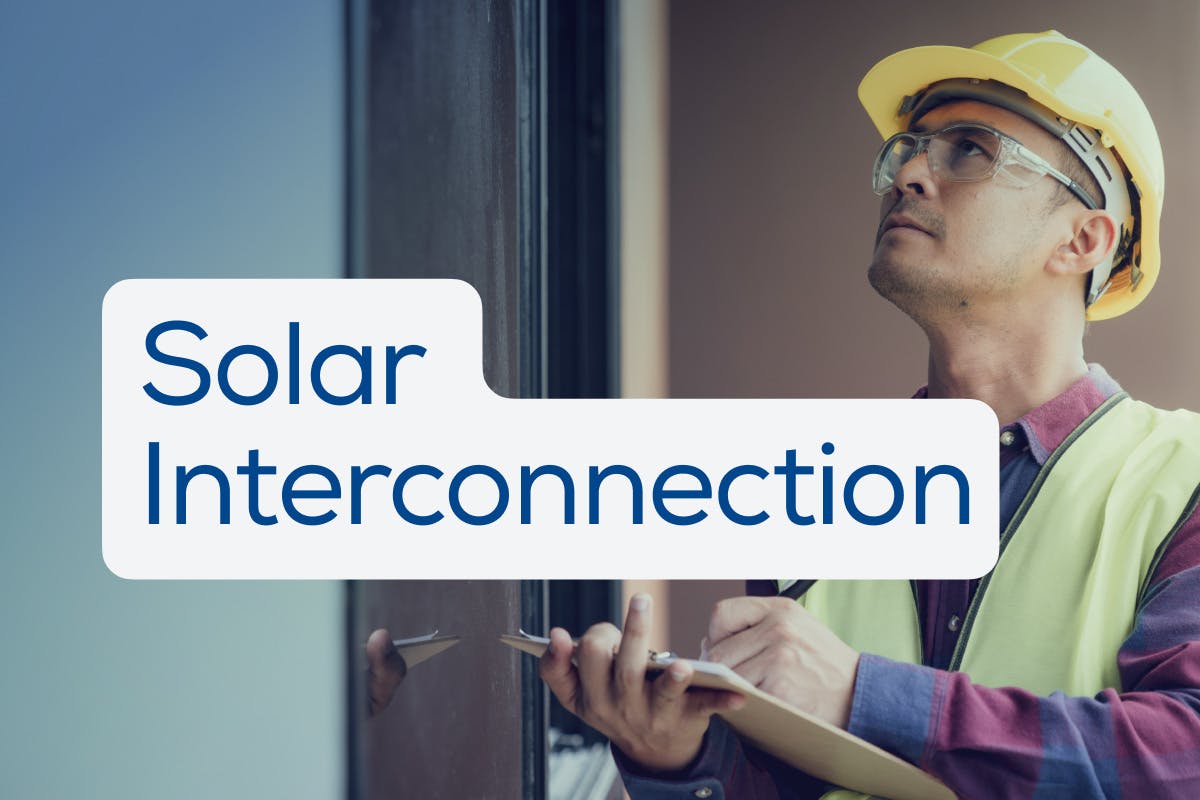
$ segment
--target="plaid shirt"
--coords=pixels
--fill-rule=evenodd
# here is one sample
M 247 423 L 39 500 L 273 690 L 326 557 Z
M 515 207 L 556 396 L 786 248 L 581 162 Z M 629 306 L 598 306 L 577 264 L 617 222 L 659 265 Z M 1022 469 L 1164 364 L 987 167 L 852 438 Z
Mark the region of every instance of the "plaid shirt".
M 991 688 L 972 684 L 967 674 L 944 670 L 978 581 L 920 581 L 917 594 L 922 625 L 925 666 L 911 665 L 864 653 L 860 658 L 848 730 L 936 775 L 960 796 L 971 798 L 1082 797 L 1200 798 L 1200 508 L 1195 508 L 1164 551 L 1132 630 L 1117 654 L 1122 691 L 1107 689 L 1094 697 L 1069 697 L 1057 691 L 1046 698 L 1018 688 Z M 685 772 L 670 776 L 647 777 L 617 751 L 613 752 L 632 800 L 672 800 L 690 797 L 737 800 L 785 800 L 817 797 L 830 787 L 744 744 L 715 716 L 698 758 Z M 1050 453 L 1119 386 L 1094 364 L 1088 374 L 1052 400 L 1002 429 L 1001 448 L 1001 528 L 1005 525 Z M 774 593 L 768 582 L 750 581 L 750 593 Z

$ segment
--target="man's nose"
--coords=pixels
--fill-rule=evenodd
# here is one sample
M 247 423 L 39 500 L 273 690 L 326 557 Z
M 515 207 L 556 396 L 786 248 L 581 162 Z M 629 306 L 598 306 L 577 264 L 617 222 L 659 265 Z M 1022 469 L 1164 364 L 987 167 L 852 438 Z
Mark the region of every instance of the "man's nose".
M 921 196 L 932 195 L 936 193 L 936 185 L 929 161 L 928 151 L 924 150 L 903 164 L 896 173 L 893 188 L 901 194 L 911 194 Z

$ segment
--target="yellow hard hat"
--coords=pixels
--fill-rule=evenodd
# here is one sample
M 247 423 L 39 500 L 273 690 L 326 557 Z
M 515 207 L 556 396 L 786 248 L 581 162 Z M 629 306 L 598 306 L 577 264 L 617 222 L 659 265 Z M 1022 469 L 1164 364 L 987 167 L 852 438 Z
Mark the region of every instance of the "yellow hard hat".
M 971 48 L 927 46 L 903 50 L 880 61 L 865 75 L 858 89 L 859 98 L 883 138 L 907 129 L 914 110 L 921 114 L 922 99 L 931 85 L 944 81 L 955 87 L 993 81 L 1021 91 L 1033 103 L 1013 105 L 1002 100 L 996 102 L 1049 128 L 1044 110 L 1057 114 L 1065 128 L 1056 131 L 1078 155 L 1084 156 L 1064 132 L 1075 122 L 1097 130 L 1102 148 L 1111 148 L 1124 168 L 1132 214 L 1109 277 L 1106 290 L 1087 307 L 1088 320 L 1110 319 L 1127 311 L 1142 301 L 1156 282 L 1160 264 L 1159 229 L 1165 178 L 1162 151 L 1153 121 L 1138 93 L 1116 69 L 1085 46 L 1054 31 L 1032 34 L 1013 34 L 990 39 Z M 955 96 L 991 100 L 988 94 L 951 89 Z M 1085 159 L 1084 164 L 1103 181 L 1104 169 Z

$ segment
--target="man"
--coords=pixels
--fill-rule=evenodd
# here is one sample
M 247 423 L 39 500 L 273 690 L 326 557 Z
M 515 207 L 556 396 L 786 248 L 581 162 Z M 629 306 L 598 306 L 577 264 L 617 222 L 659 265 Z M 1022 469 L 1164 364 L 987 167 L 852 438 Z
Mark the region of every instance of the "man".
M 1157 135 L 1143 103 L 1122 76 L 1083 46 L 1054 32 L 999 37 L 972 48 L 918 48 L 895 54 L 869 71 L 859 96 L 886 140 L 874 167 L 882 214 L 869 275 L 872 286 L 920 325 L 929 340 L 929 381 L 918 397 L 976 398 L 990 404 L 1001 422 L 1001 556 L 993 572 L 979 581 L 752 582 L 752 589 L 783 595 L 729 599 L 715 607 L 705 643 L 708 659 L 726 664 L 758 686 L 928 770 L 963 797 L 1200 797 L 1200 417 L 1137 404 L 1081 352 L 1085 321 L 1116 316 L 1139 303 L 1156 281 L 1163 170 Z M 739 707 L 741 697 L 692 689 L 687 664 L 677 664 L 650 682 L 645 676 L 650 597 L 638 596 L 631 603 L 623 634 L 611 625 L 594 626 L 573 646 L 566 631 L 554 629 L 541 674 L 561 703 L 609 737 L 632 798 L 816 798 L 831 788 L 742 744 L 714 712 Z

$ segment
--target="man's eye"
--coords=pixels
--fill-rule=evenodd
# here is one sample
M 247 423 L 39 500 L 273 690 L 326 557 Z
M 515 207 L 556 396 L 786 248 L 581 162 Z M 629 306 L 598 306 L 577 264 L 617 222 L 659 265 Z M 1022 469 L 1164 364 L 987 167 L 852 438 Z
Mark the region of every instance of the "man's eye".
M 960 157 L 977 157 L 975 156 L 988 157 L 990 154 L 981 145 L 969 139 L 962 139 L 956 144 L 957 155 Z

